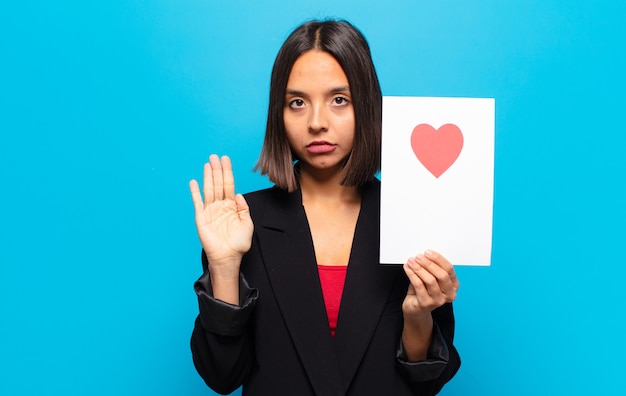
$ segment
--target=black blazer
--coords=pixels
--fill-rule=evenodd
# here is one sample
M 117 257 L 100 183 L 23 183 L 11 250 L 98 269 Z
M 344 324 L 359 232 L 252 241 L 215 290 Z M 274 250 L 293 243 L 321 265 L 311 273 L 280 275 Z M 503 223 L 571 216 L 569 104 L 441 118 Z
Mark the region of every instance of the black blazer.
M 244 257 L 241 268 L 240 297 L 241 306 L 237 307 L 212 298 L 206 258 L 203 253 L 204 274 L 195 284 L 200 310 L 191 339 L 191 345 L 196 369 L 210 387 L 218 393 L 228 394 L 243 384 L 243 395 L 435 395 L 460 367 L 460 359 L 453 345 L 454 321 L 451 303 L 432 312 L 436 323 L 427 361 L 413 363 L 404 361 L 400 340 L 403 320 L 401 305 L 407 291 L 408 281 L 401 266 L 379 265 L 379 226 L 380 184 L 377 180 L 364 187 L 340 309 L 335 338 L 331 338 L 317 267 L 311 235 L 299 191 L 290 193 L 275 187 L 246 195 L 255 227 L 251 249 Z

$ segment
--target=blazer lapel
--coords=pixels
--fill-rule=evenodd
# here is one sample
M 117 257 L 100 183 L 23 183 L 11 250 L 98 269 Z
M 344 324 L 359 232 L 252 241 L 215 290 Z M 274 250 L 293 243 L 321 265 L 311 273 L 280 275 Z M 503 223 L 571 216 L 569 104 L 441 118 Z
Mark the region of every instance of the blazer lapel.
M 379 215 L 380 197 L 379 182 L 367 184 L 363 192 L 360 212 L 353 242 L 347 275 L 339 313 L 337 333 L 335 339 L 342 380 L 345 392 L 349 386 L 358 368 L 360 362 L 369 344 L 399 272 L 396 267 L 380 266 L 379 261 Z
M 339 369 L 330 333 L 309 226 L 302 204 L 300 191 L 290 193 L 274 188 L 271 192 L 276 195 L 270 201 L 262 217 L 255 226 L 263 259 L 272 288 L 290 335 L 316 394 L 323 395 L 339 395 L 343 394 Z

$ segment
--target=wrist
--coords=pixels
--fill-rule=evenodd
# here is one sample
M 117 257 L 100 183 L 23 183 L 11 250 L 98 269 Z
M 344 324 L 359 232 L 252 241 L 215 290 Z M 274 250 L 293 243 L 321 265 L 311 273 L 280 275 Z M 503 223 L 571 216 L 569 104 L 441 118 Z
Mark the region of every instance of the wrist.
M 431 312 L 427 312 L 413 313 L 403 313 L 404 321 L 404 326 L 409 327 L 418 331 L 422 329 L 427 330 L 432 329 L 433 324 L 433 320 Z
M 239 265 L 234 266 L 230 265 L 220 266 L 222 265 L 214 265 L 210 263 L 209 266 L 209 270 L 211 285 L 213 292 L 213 297 L 233 305 L 240 305 L 239 296 Z

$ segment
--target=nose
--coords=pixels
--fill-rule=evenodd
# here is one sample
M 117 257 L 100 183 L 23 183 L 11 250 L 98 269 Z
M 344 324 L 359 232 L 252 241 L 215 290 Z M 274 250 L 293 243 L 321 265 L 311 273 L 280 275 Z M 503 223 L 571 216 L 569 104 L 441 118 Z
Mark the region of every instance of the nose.
M 323 104 L 314 104 L 311 108 L 309 115 L 308 129 L 312 133 L 317 133 L 325 131 L 328 129 L 328 120 L 327 116 L 326 111 L 327 110 Z

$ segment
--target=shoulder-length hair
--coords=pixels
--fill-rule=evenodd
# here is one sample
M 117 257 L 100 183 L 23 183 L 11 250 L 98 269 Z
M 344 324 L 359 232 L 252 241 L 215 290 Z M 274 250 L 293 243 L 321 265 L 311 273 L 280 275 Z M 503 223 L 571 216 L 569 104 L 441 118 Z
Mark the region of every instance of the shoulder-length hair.
M 260 157 L 254 169 L 269 177 L 272 182 L 282 189 L 293 191 L 299 187 L 294 172 L 294 161 L 298 160 L 290 148 L 284 124 L 283 115 L 287 83 L 294 63 L 304 53 L 311 50 L 319 50 L 329 53 L 337 60 L 347 77 L 350 88 L 355 118 L 355 136 L 352 150 L 343 168 L 342 185 L 361 187 L 365 183 L 373 179 L 380 168 L 380 157 L 382 110 L 382 96 L 379 82 L 371 56 L 369 45 L 361 32 L 348 22 L 329 20 L 319 21 L 315 20 L 305 23 L 294 30 L 285 41 L 279 51 L 274 64 L 271 76 L 269 106 L 265 137 Z

